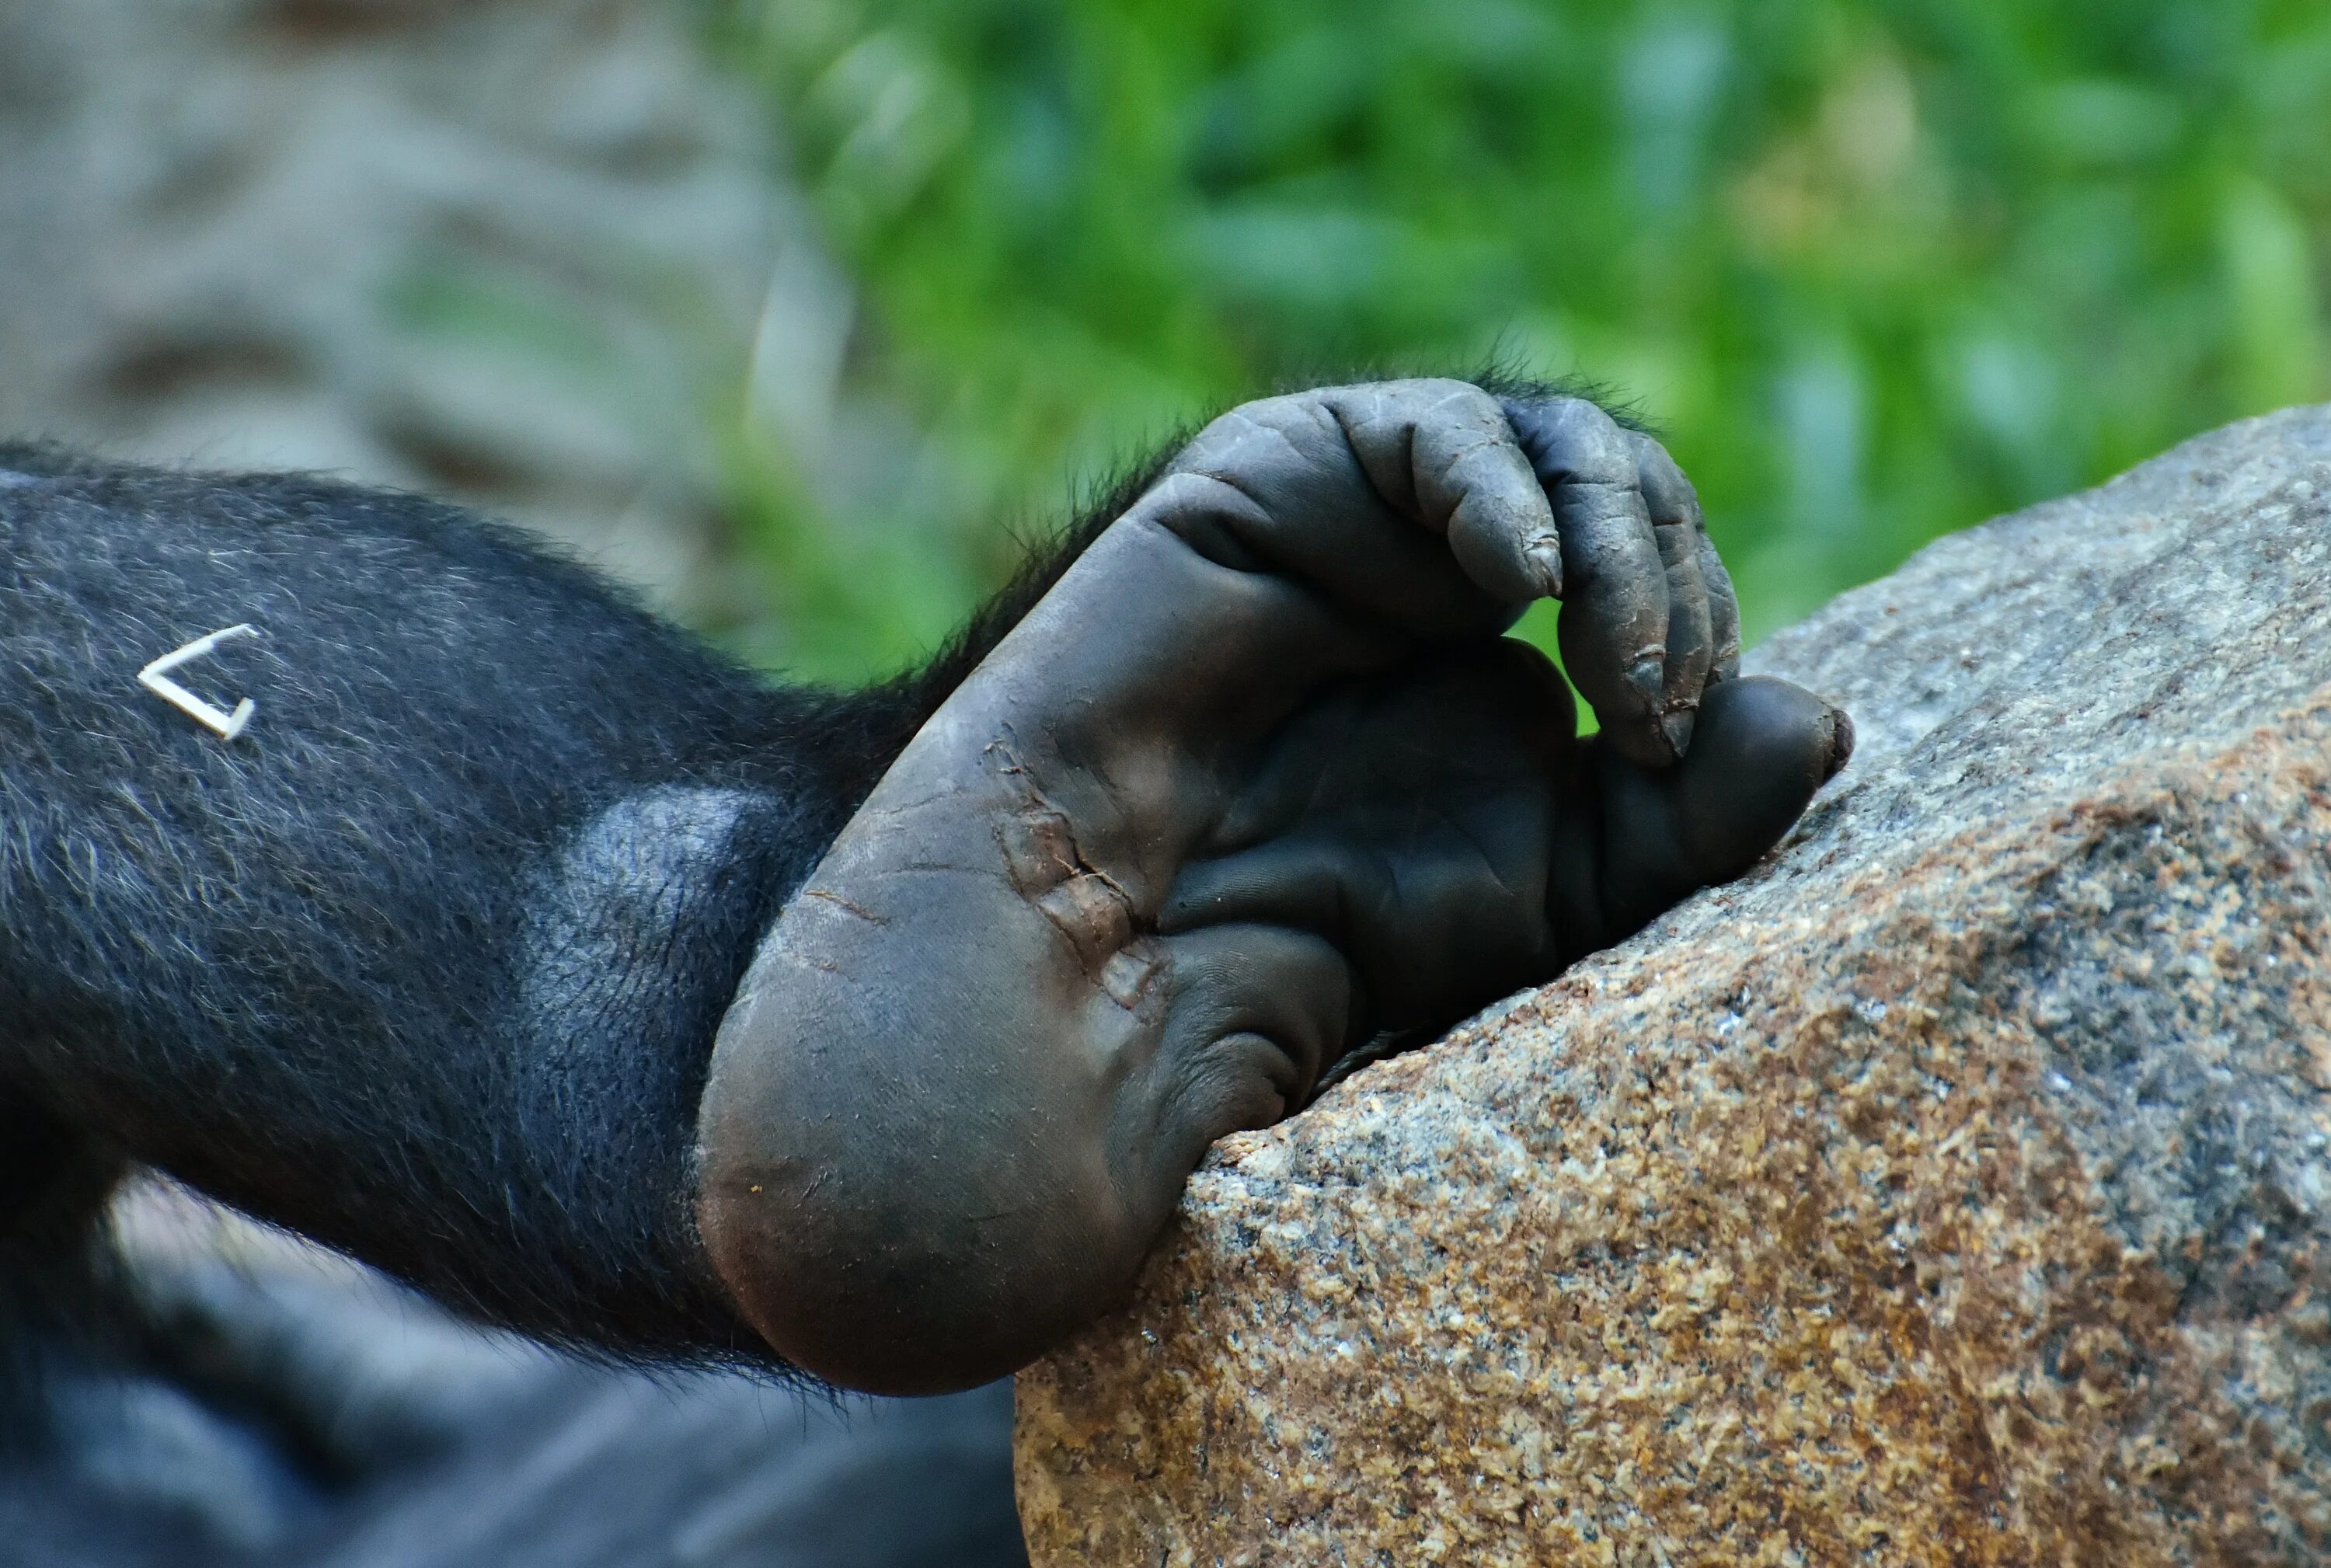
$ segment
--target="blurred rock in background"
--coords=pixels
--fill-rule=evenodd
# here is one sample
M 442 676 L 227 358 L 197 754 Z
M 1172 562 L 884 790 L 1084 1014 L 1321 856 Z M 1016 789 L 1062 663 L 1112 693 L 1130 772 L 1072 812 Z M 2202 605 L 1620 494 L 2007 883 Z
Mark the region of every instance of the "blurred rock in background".
M 718 559 L 720 414 L 740 396 L 750 351 L 804 363 L 770 368 L 795 403 L 814 402 L 835 284 L 811 249 L 775 171 L 763 103 L 710 70 L 686 9 L 654 0 L 0 0 L 0 425 L 158 462 L 319 469 L 446 495 L 549 530 L 699 621 L 730 622 L 756 609 Z

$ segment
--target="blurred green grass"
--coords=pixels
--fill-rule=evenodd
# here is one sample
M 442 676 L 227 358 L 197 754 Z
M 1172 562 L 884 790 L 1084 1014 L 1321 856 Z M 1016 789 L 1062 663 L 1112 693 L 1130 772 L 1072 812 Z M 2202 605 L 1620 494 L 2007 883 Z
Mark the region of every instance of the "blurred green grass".
M 2214 423 L 2327 394 L 2323 263 L 2331 234 L 2331 6 L 2292 0 L 1702 0 L 1697 4 L 1458 0 L 713 0 L 718 47 L 767 87 L 796 175 L 851 292 L 836 394 L 858 410 L 856 447 L 741 422 L 734 464 L 745 548 L 777 585 L 780 615 L 747 640 L 760 658 L 837 679 L 894 666 L 935 642 L 1012 559 L 1011 530 L 1064 512 L 1075 474 L 1092 475 L 1179 424 L 1272 385 L 1366 366 L 1434 370 L 1497 359 L 1612 384 L 1641 404 L 1698 483 L 1755 632 L 1785 622 L 1946 531 L 2101 478 Z

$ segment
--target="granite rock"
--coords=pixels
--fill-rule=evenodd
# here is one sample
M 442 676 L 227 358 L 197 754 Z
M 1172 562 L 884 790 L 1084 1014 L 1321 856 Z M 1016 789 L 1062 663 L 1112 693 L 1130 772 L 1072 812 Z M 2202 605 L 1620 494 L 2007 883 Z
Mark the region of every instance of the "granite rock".
M 2294 1564 L 2331 1559 L 2331 407 L 2233 425 L 2099 488 L 1955 536 L 1769 641 L 1750 662 L 1841 700 L 1858 722 L 1860 753 L 1778 852 L 1744 881 L 1693 898 L 1644 933 L 1413 1054 L 1366 1069 L 1285 1126 L 1227 1140 L 1199 1174 L 1132 1307 L 1021 1376 L 1017 1467 L 1023 1516 L 1037 1564 Z

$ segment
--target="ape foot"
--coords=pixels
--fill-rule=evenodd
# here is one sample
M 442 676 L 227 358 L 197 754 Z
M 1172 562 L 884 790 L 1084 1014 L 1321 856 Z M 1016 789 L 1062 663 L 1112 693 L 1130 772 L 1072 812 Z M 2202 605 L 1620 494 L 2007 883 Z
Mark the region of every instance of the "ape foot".
M 1209 1143 L 1294 1110 L 1337 1060 L 1372 1037 L 1450 1020 L 1617 938 L 1698 886 L 1739 873 L 1784 832 L 1851 744 L 1841 716 L 1792 686 L 1736 678 L 1737 617 L 1687 482 L 1660 448 L 1575 399 L 1503 404 L 1466 383 L 1422 381 L 1327 390 L 1248 405 L 1219 419 L 1091 546 L 918 733 L 777 919 L 722 1028 L 699 1113 L 697 1218 L 712 1263 L 747 1320 L 786 1358 L 840 1384 L 899 1393 L 970 1385 L 1018 1367 L 1118 1298 Z M 1531 599 L 1561 595 L 1564 660 L 1603 726 L 1582 743 L 1564 679 L 1534 651 L 1501 636 Z

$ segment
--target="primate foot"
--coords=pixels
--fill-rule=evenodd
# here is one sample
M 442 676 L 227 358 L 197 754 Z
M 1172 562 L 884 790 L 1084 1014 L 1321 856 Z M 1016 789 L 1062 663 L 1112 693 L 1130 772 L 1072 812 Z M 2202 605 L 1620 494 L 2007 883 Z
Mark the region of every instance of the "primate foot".
M 1319 390 L 1245 405 L 1215 421 L 1089 547 L 917 734 L 776 921 L 723 1026 L 699 1114 L 698 1219 L 713 1263 L 747 1317 L 783 1356 L 840 1384 L 899 1393 L 966 1386 L 1016 1368 L 1118 1298 L 1210 1143 L 1289 1115 L 1339 1058 L 1383 1031 L 1437 1027 L 1625 935 L 1694 889 L 1738 875 L 1776 841 L 1851 748 L 1845 716 L 1794 686 L 1736 677 L 1737 613 L 1690 487 L 1660 446 L 1576 398 L 1504 402 L 1460 381 L 1419 380 Z M 1563 677 L 1505 631 L 1536 598 L 1560 598 L 1563 660 L 1602 728 L 1583 741 Z

